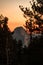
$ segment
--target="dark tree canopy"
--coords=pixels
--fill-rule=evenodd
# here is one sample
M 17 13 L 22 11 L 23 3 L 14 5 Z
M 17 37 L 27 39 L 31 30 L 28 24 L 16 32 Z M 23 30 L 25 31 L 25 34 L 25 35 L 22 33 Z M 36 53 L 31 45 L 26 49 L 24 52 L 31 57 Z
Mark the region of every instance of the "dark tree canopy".
M 27 8 L 29 7 L 24 7 L 20 5 L 21 6 L 19 6 L 22 11 L 23 11 L 25 19 L 26 18 L 27 19 L 27 18 L 28 16 L 28 19 L 27 21 L 26 19 L 26 21 L 25 26 L 27 30 L 27 28 L 31 31 L 29 32 L 33 32 L 35 30 L 41 31 L 42 33 L 43 23 L 43 17 L 42 19 L 43 15 L 43 0 L 35 0 L 37 1 L 33 0 L 31 2 L 30 0 L 31 10 Z
M 37 0 L 37 2 L 43 4 L 43 0 Z

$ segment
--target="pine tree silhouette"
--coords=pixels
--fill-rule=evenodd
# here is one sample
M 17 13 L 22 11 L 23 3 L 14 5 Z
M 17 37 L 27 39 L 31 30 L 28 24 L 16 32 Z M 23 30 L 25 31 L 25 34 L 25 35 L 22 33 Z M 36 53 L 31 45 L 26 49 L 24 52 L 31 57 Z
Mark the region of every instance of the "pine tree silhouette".
M 43 37 L 43 19 L 41 18 L 43 15 L 43 1 L 41 0 L 35 0 L 37 1 L 33 0 L 31 2 L 30 0 L 31 8 L 33 10 L 31 10 L 26 7 L 20 6 L 22 5 L 19 6 L 22 11 L 23 11 L 24 15 L 25 19 L 26 17 L 26 21 L 25 25 L 26 29 L 28 29 L 30 32 L 30 44 L 28 48 L 28 53 L 29 57 L 28 55 L 29 60 L 28 58 L 29 62 L 28 64 L 33 64 L 37 63 L 35 64 L 42 62 L 43 57 L 42 53 L 43 55 L 42 49 L 43 51 L 43 39 L 42 41 Z M 42 33 L 41 37 L 37 37 L 37 36 L 34 38 L 32 38 L 32 33 L 35 31 L 40 31 L 38 32 Z M 27 21 L 27 19 L 28 19 L 28 20 Z M 31 40 L 32 40 L 32 41 L 31 42 Z
M 4 17 L 2 15 L 0 16 L 0 41 L 1 43 L 0 43 L 1 45 L 0 46 L 1 48 L 0 50 L 1 50 L 1 59 L 0 59 L 1 60 L 0 63 L 1 65 L 8 65 L 9 63 L 11 64 L 12 63 L 12 55 L 13 55 L 12 52 L 13 52 L 12 36 L 11 36 L 11 31 L 9 29 L 7 24 L 8 18 L 7 17 Z M 2 59 L 2 60 L 1 59 Z
M 23 11 L 25 19 L 26 18 L 27 19 L 28 16 L 28 20 L 26 20 L 25 26 L 26 29 L 29 29 L 30 33 L 30 42 L 32 39 L 32 32 L 36 31 L 34 30 L 41 31 L 43 33 L 42 29 L 43 31 L 43 25 L 42 27 L 43 23 L 43 19 L 41 19 L 43 11 L 42 7 L 43 9 L 42 1 L 43 3 L 43 1 L 38 0 L 40 1 L 36 0 L 37 2 L 37 3 L 33 0 L 31 1 L 33 2 L 30 1 L 32 11 L 26 7 L 25 8 L 22 6 L 21 5 L 19 6 L 22 11 Z M 40 4 L 40 2 L 41 2 L 41 3 Z M 32 5 L 32 3 L 33 3 L 33 4 Z M 35 21 L 34 22 L 34 20 L 35 20 Z M 37 25 L 38 25 L 38 26 L 37 27 Z

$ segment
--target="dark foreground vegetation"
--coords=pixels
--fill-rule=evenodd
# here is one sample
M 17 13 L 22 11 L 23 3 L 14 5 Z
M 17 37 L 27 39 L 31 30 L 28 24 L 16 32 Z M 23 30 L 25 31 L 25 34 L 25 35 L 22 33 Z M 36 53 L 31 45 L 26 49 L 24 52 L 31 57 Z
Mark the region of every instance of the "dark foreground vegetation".
M 24 17 L 27 19 L 27 17 L 31 17 L 29 18 L 31 19 L 26 20 L 25 26 L 27 30 L 28 28 L 30 32 L 30 43 L 28 47 L 24 46 L 24 47 L 21 45 L 26 44 L 21 42 L 23 41 L 19 40 L 17 42 L 16 38 L 15 41 L 12 36 L 12 34 L 7 25 L 8 18 L 6 17 L 5 16 L 3 20 L 3 16 L 1 14 L 0 19 L 0 65 L 30 65 L 34 64 L 35 65 L 36 64 L 43 63 L 43 17 L 42 19 L 43 13 L 43 0 L 36 0 L 37 2 L 36 4 L 34 0 L 32 0 L 32 3 L 30 0 L 31 7 L 33 11 L 29 11 L 31 10 L 26 7 L 25 9 L 23 6 L 19 6 L 20 8 L 24 13 Z M 32 38 L 32 31 L 33 33 L 36 29 L 37 31 L 41 32 L 41 36 L 39 37 L 35 36 L 37 37 Z M 34 21 L 35 18 L 36 21 Z M 29 21 L 30 20 L 30 23 Z
M 22 43 L 22 41 L 20 40 L 16 41 L 18 40 L 12 38 L 12 34 L 7 25 L 8 18 L 6 17 L 5 16 L 4 20 L 0 20 L 0 65 L 27 65 L 31 64 L 42 63 L 43 61 L 43 35 L 42 33 L 40 37 L 35 36 L 37 37 L 33 38 L 31 38 L 31 41 L 29 46 L 28 47 L 24 46 L 25 47 L 21 46 L 26 43 Z

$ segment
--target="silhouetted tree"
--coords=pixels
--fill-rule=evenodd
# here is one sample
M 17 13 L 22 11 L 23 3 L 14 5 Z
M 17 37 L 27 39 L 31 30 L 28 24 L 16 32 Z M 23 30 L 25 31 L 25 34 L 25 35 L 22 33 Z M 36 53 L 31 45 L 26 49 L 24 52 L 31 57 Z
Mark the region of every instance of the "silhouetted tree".
M 4 61 L 2 60 L 3 54 L 3 45 L 2 41 L 3 31 L 1 24 L 2 25 L 1 15 L 0 17 L 0 64 L 4 64 L 2 62 Z
M 28 65 L 29 64 L 33 64 L 43 62 L 42 60 L 43 58 L 43 51 L 42 53 L 43 47 L 43 39 L 42 41 L 43 37 L 43 17 L 42 19 L 43 13 L 43 1 L 41 0 L 35 0 L 37 1 L 33 0 L 31 1 L 30 2 L 31 6 L 31 10 L 26 7 L 25 9 L 23 6 L 19 5 L 21 6 L 19 6 L 20 8 L 24 13 L 24 17 L 26 18 L 26 22 L 25 25 L 26 29 L 29 29 L 30 33 L 30 39 L 31 43 L 30 43 L 28 51 L 29 57 L 28 55 L 29 61 Z M 42 36 L 41 37 L 37 37 L 37 36 L 34 38 L 32 38 L 32 32 L 36 31 L 34 30 L 37 30 L 42 33 Z M 32 40 L 33 41 L 31 41 L 31 40 Z
M 20 8 L 24 13 L 24 17 L 27 19 L 28 17 L 28 19 L 25 24 L 26 29 L 29 29 L 30 33 L 30 41 L 32 38 L 32 32 L 34 32 L 34 30 L 37 30 L 42 32 L 43 33 L 42 29 L 43 31 L 43 19 L 41 18 L 43 14 L 43 4 L 42 6 L 43 1 L 39 0 L 34 1 L 35 0 L 32 0 L 31 2 L 30 0 L 31 8 L 33 10 L 28 9 L 27 7 L 25 8 L 22 6 L 21 5 L 19 6 Z
M 0 44 L 1 50 L 0 48 L 1 52 L 1 57 L 2 61 L 1 59 L 0 64 L 4 65 L 8 65 L 10 63 L 11 64 L 12 63 L 11 59 L 12 61 L 12 55 L 13 57 L 12 51 L 13 53 L 13 48 L 12 39 L 11 32 L 8 27 L 7 22 L 8 22 L 8 18 L 1 15 L 0 18 L 0 38 L 1 46 Z

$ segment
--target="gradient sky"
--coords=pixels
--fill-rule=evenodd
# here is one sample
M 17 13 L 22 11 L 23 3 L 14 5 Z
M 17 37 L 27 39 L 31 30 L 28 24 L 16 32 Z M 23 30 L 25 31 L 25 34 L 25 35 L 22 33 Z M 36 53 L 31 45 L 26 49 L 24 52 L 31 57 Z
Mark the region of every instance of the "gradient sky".
M 13 30 L 14 28 L 18 26 L 23 26 L 25 24 L 25 20 L 26 20 L 23 16 L 23 12 L 19 9 L 19 5 L 23 5 L 25 8 L 27 6 L 28 8 L 29 4 L 29 0 L 0 0 L 0 14 L 3 14 L 3 16 L 7 16 L 9 19 L 8 24 L 10 28 L 10 30 L 14 31 Z

